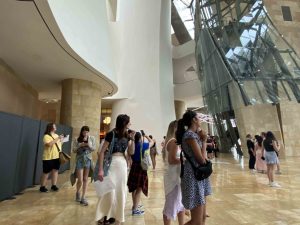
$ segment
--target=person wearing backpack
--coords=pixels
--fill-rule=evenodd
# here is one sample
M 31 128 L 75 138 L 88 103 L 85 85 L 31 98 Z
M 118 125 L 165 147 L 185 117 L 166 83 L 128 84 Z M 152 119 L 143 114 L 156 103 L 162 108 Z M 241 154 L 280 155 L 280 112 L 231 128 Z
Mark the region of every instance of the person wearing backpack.
M 148 196 L 148 181 L 147 170 L 144 170 L 141 165 L 142 159 L 146 154 L 150 154 L 149 150 L 154 144 L 153 140 L 151 139 L 141 131 L 141 133 L 137 131 L 134 138 L 135 146 L 135 153 L 131 156 L 132 160 L 132 164 L 129 173 L 127 185 L 130 193 L 132 193 L 133 206 L 132 207 L 132 215 L 135 216 L 143 215 L 144 211 L 140 202 L 141 195 L 142 191 L 145 196 Z M 145 140 L 146 138 L 148 141 L 147 143 Z M 150 161 L 151 163 L 151 158 Z

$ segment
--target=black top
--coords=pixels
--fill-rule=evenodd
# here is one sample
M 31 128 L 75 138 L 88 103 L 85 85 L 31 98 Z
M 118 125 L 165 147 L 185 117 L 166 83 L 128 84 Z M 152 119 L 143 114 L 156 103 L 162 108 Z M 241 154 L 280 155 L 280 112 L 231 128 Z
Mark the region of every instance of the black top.
M 269 152 L 275 151 L 275 150 L 272 144 L 272 141 L 270 141 L 264 140 L 263 143 L 263 145 L 266 151 Z
M 247 140 L 247 144 L 248 152 L 250 155 L 253 155 L 253 151 L 252 153 L 250 149 L 254 150 L 254 145 L 253 141 L 249 140 Z
M 151 148 L 157 147 L 156 146 L 156 142 L 154 142 L 153 146 Z
M 213 141 L 211 137 L 210 136 L 207 140 L 207 144 L 213 144 Z M 206 149 L 208 150 L 212 150 L 213 149 L 213 145 L 207 145 Z
M 119 137 L 118 133 L 114 132 L 115 133 L 114 140 L 114 144 L 113 148 L 112 153 L 116 153 L 119 152 L 124 153 L 126 150 L 128 146 L 128 143 L 129 139 L 124 137 L 120 138 Z M 105 137 L 105 140 L 110 143 L 112 142 L 113 135 L 113 131 L 111 131 L 107 133 Z

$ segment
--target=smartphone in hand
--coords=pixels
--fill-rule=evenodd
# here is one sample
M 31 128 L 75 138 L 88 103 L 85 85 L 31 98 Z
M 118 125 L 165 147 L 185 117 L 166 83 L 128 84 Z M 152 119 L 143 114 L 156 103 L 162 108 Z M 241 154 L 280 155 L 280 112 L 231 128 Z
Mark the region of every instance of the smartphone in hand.
M 141 130 L 142 137 L 143 136 L 145 136 L 145 134 L 143 130 Z

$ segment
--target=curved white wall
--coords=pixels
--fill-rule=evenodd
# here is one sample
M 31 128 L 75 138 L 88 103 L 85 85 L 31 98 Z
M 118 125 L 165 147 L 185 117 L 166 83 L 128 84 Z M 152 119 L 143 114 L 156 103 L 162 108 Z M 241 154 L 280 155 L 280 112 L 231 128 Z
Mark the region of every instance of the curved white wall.
M 64 37 L 72 49 L 83 59 L 89 64 L 101 73 L 114 82 L 116 82 L 115 68 L 114 67 L 112 52 L 112 47 L 109 34 L 109 26 L 106 5 L 106 1 L 102 0 L 90 0 L 86 1 L 82 0 L 48 0 L 49 5 L 59 27 Z
M 161 0 L 160 27 L 160 54 L 159 63 L 160 75 L 159 73 L 160 79 L 160 88 L 161 106 L 162 112 L 161 110 L 162 120 L 162 127 L 165 132 L 164 135 L 166 135 L 167 128 L 170 122 L 171 121 L 176 119 L 175 111 L 174 92 L 173 77 L 172 54 L 171 29 L 171 1 Z
M 170 121 L 175 119 L 173 86 L 172 59 L 170 29 L 171 9 L 169 1 L 161 0 L 157 1 L 139 0 L 129 0 L 125 1 L 118 1 L 118 22 L 111 24 L 111 32 L 113 36 L 115 51 L 116 68 L 118 80 L 118 93 L 111 98 L 120 99 L 126 97 L 127 99 L 116 101 L 113 106 L 112 126 L 115 125 L 116 116 L 121 113 L 127 113 L 131 118 L 132 128 L 137 130 L 144 129 L 149 135 L 150 133 L 159 141 L 165 133 L 168 125 Z

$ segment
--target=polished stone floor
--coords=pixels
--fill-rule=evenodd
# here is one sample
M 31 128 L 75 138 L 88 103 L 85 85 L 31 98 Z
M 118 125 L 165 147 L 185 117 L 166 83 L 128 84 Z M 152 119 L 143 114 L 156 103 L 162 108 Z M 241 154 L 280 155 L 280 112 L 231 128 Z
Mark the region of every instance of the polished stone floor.
M 282 175 L 276 175 L 276 180 L 283 186 L 280 188 L 272 188 L 267 185 L 267 179 L 265 174 L 256 173 L 252 175 L 247 168 L 247 159 L 239 159 L 232 154 L 223 154 L 214 161 L 214 172 L 211 178 L 213 193 L 208 199 L 207 205 L 209 217 L 206 223 L 208 225 L 287 225 L 285 224 L 293 225 L 300 224 L 300 157 L 281 159 Z M 24 194 L 19 196 L 14 200 L 0 202 L 0 225 L 15 225 L 19 224 L 32 225 L 94 225 L 95 205 L 97 201 L 96 195 L 94 191 L 93 184 L 89 184 L 89 190 L 87 196 L 90 204 L 87 208 L 74 202 L 75 190 L 68 181 L 68 171 L 59 177 L 61 190 L 59 192 L 39 193 L 38 186 L 25 190 Z M 126 225 L 162 225 L 162 209 L 164 204 L 163 181 L 163 164 L 160 156 L 158 156 L 158 168 L 154 171 L 149 171 L 149 198 L 143 198 L 143 203 L 145 207 L 145 216 L 132 217 L 130 213 L 131 203 L 131 196 L 128 195 L 126 210 Z

